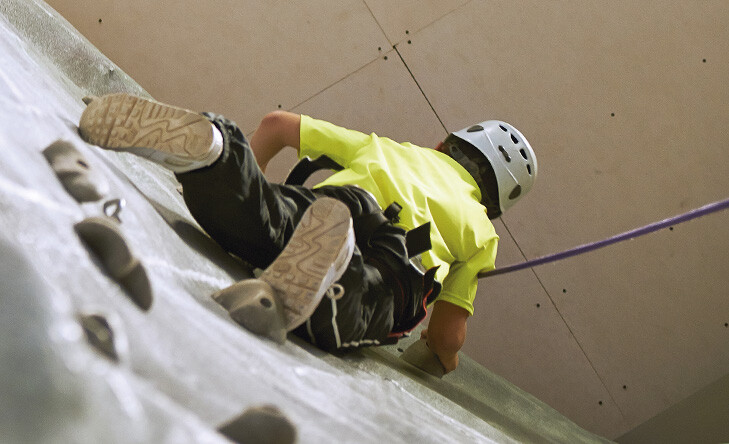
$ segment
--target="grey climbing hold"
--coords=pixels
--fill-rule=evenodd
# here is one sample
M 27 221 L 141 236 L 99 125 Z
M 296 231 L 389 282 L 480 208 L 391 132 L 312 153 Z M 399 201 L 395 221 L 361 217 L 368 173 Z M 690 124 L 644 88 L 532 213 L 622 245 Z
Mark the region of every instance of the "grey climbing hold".
M 237 443 L 274 444 L 291 444 L 296 442 L 297 436 L 296 428 L 293 424 L 277 407 L 270 405 L 250 408 L 237 417 L 219 427 L 218 431 L 232 441 Z
M 285 320 L 283 309 L 273 288 L 267 283 L 259 279 L 246 279 L 213 294 L 213 299 L 227 309 L 233 319 L 242 326 L 254 333 L 271 339 L 280 344 L 285 342 L 286 336 Z
M 78 317 L 85 334 L 87 341 L 92 347 L 111 360 L 115 362 L 119 362 L 119 357 L 115 345 L 115 336 L 106 318 L 99 314 L 80 314 Z
M 425 339 L 420 339 L 407 348 L 400 358 L 429 374 L 440 378 L 444 377 L 445 369 L 436 354 L 429 348 Z
M 93 169 L 84 157 L 69 141 L 57 140 L 44 150 L 43 154 L 68 193 L 79 202 L 88 202 L 100 200 L 109 190 L 108 183 L 104 177 Z
M 140 308 L 146 311 L 152 306 L 152 290 L 145 270 L 140 262 L 132 253 L 126 241 L 119 228 L 119 224 L 111 218 L 105 217 L 90 217 L 78 223 L 73 227 L 92 253 L 99 259 L 105 271 L 125 289 L 127 293 Z

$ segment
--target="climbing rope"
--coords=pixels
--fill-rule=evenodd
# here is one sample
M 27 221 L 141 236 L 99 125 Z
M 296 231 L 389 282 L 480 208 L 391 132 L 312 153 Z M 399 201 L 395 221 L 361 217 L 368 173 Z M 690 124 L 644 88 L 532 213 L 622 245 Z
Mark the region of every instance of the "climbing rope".
M 604 240 L 583 245 L 561 252 L 548 255 L 521 263 L 495 269 L 487 272 L 479 273 L 478 278 L 480 279 L 508 273 L 557 261 L 596 250 L 618 242 L 634 238 L 671 226 L 675 225 L 700 217 L 729 208 L 729 199 L 724 200 L 712 203 L 691 211 L 629 231 L 613 236 Z

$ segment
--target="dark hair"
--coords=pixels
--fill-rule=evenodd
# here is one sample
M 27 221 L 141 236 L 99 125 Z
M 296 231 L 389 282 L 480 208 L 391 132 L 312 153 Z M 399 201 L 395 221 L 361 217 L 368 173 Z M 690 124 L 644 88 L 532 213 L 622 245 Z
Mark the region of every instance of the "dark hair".
M 444 142 L 446 148 L 445 153 L 462 165 L 471 174 L 478 185 L 482 195 L 481 204 L 485 206 L 487 210 L 487 214 L 490 219 L 495 219 L 501 215 L 501 211 L 499 203 L 498 183 L 492 165 L 485 155 L 480 152 L 477 148 L 451 133 Z M 471 165 L 464 164 L 466 158 L 470 161 Z M 478 172 L 476 174 L 473 167 L 477 168 Z

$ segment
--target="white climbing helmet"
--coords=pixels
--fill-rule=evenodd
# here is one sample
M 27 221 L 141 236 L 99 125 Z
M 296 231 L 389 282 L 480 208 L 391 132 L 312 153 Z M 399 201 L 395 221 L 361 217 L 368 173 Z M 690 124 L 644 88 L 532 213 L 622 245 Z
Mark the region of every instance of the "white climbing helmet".
M 478 150 L 490 163 L 497 181 L 499 206 L 502 213 L 512 206 L 532 188 L 537 175 L 537 161 L 534 151 L 525 137 L 513 126 L 503 121 L 491 120 L 451 133 L 456 137 L 467 142 Z M 478 159 L 471 159 L 478 164 Z

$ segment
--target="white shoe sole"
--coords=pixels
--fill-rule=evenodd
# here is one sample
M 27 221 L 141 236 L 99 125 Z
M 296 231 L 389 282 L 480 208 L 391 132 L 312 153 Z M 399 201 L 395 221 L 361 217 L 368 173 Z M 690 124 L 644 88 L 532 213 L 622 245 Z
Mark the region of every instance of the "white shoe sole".
M 112 94 L 99 97 L 91 97 L 87 107 L 82 114 L 79 125 L 79 133 L 84 140 L 90 143 L 110 150 L 130 152 L 158 163 L 176 172 L 183 172 L 211 165 L 218 157 L 222 149 L 222 138 L 211 122 L 199 113 L 126 94 Z
M 288 244 L 276 259 L 259 277 L 274 288 L 283 306 L 286 330 L 290 331 L 302 324 L 311 316 L 326 292 L 345 271 L 353 254 L 355 242 L 351 216 L 347 207 L 340 201 L 330 198 L 319 198 L 307 209 Z

